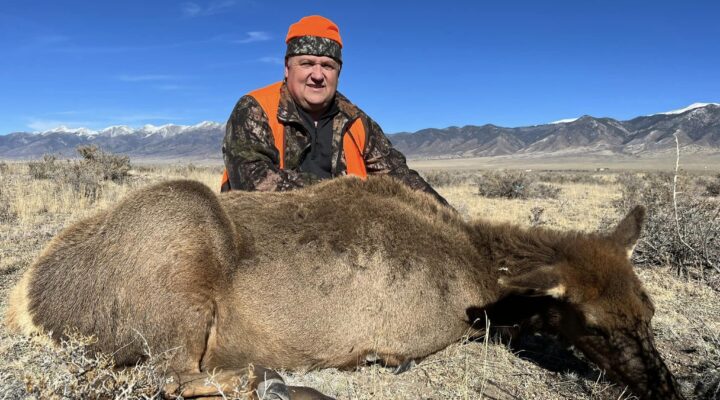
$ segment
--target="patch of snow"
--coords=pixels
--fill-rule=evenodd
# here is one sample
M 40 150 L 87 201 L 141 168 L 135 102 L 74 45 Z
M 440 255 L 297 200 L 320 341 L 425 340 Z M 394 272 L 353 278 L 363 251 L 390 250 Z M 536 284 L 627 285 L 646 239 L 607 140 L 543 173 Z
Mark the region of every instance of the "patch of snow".
M 694 103 L 682 109 L 681 109 L 664 112 L 653 114 L 651 115 L 669 115 L 680 114 L 694 109 L 699 108 L 705 107 L 709 105 L 720 105 L 719 103 Z
M 167 127 L 171 126 L 171 124 L 168 124 L 159 126 L 155 126 L 151 124 L 146 124 L 139 130 L 149 133 L 156 133 Z
M 124 125 L 119 125 L 111 126 L 97 131 L 86 128 L 72 128 L 62 125 L 52 129 L 44 131 L 36 131 L 35 134 L 45 135 L 55 133 L 67 133 L 91 137 L 100 135 L 109 137 L 113 137 L 136 134 L 146 137 L 153 135 L 158 134 L 165 138 L 179 134 L 199 129 L 213 129 L 222 128 L 225 124 L 211 121 L 203 121 L 194 125 L 182 125 L 168 124 L 157 126 L 151 124 L 147 124 L 140 128 L 134 128 Z
M 206 129 L 219 128 L 223 125 L 221 124 L 216 122 L 210 121 L 203 121 L 198 124 L 191 126 L 184 127 L 184 130 L 195 129 Z
M 555 124 L 568 123 L 573 122 L 579 119 L 579 117 L 575 118 L 563 119 L 552 122 L 549 123 L 551 124 Z
M 104 136 L 115 137 L 117 136 L 133 134 L 135 130 L 127 126 L 121 125 L 123 126 L 111 126 L 103 129 L 99 131 L 99 134 Z
M 144 133 L 146 137 L 152 135 L 158 134 L 164 138 L 166 137 L 173 136 L 183 130 L 184 126 L 177 125 L 171 124 L 167 124 L 159 126 L 155 126 L 149 124 L 144 126 L 140 129 L 138 133 Z
M 80 136 L 90 136 L 97 135 L 98 132 L 84 127 L 78 128 L 70 128 L 66 126 L 62 125 L 55 128 L 45 131 L 35 132 L 43 135 L 54 133 L 72 133 L 76 134 Z

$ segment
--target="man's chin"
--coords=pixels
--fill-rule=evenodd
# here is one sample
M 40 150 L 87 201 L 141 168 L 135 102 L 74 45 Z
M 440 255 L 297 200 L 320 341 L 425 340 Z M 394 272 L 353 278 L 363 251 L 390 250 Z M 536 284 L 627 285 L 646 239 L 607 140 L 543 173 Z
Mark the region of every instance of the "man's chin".
M 306 102 L 311 109 L 314 110 L 322 110 L 326 108 L 329 104 L 329 101 L 325 99 L 327 98 L 324 98 L 320 99 L 306 99 Z
M 305 97 L 310 103 L 310 101 L 314 103 L 322 103 L 328 96 L 327 97 L 328 92 L 325 89 L 317 91 L 311 89 L 306 91 L 306 95 Z

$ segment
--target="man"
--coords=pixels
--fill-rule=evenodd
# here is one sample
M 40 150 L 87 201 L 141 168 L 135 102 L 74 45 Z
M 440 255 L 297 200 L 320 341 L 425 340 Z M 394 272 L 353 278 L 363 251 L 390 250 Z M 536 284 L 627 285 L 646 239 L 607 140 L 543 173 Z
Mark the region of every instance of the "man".
M 283 191 L 303 187 L 322 180 L 348 174 L 363 177 L 375 174 L 389 174 L 415 189 L 429 193 L 444 205 L 448 204 L 418 173 L 408 168 L 405 157 L 392 147 L 379 125 L 336 90 L 342 64 L 341 50 L 342 43 L 338 28 L 332 21 L 320 16 L 309 16 L 290 26 L 286 40 L 287 45 L 284 80 L 244 95 L 237 103 L 228 121 L 222 150 L 226 168 L 222 184 L 222 191 L 235 190 Z

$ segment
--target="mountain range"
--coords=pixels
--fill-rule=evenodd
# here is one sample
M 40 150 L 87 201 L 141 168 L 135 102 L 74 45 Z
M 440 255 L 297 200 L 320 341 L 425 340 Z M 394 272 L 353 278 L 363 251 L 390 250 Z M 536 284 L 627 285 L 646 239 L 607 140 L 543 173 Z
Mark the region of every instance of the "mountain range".
M 411 133 L 405 132 L 388 135 L 395 147 L 410 158 L 453 158 L 493 156 L 519 154 L 581 154 L 590 153 L 635 155 L 664 151 L 675 147 L 675 133 L 682 147 L 715 153 L 720 152 L 720 103 L 696 103 L 683 109 L 639 117 L 624 121 L 586 116 L 546 124 L 513 128 L 492 125 L 453 127 L 441 129 L 430 128 Z M 133 158 L 158 159 L 196 159 L 221 160 L 220 148 L 225 130 L 225 124 L 206 121 L 196 125 L 188 126 L 170 124 L 161 126 L 146 125 L 141 128 L 114 126 L 97 131 L 84 128 L 74 129 L 63 127 L 41 132 L 16 132 L 0 136 L 0 159 L 33 159 L 49 153 L 61 156 L 75 156 L 75 148 L 80 145 L 94 144 L 109 152 L 126 154 Z

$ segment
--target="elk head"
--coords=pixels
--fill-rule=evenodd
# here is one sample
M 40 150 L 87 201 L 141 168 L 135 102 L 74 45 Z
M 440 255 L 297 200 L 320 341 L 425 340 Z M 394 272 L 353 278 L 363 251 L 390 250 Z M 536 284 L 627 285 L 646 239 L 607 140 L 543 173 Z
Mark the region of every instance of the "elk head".
M 499 282 L 506 295 L 533 296 L 549 296 L 555 299 L 542 316 L 534 316 L 543 322 L 534 324 L 544 330 L 557 334 L 583 352 L 585 356 L 602 368 L 611 379 L 628 386 L 637 395 L 644 399 L 682 399 L 678 385 L 655 348 L 650 322 L 654 312 L 654 307 L 633 269 L 629 258 L 639 236 L 645 213 L 645 209 L 639 205 L 629 213 L 609 235 L 581 235 L 559 246 L 558 262 L 551 265 L 540 267 L 513 277 L 502 277 Z

